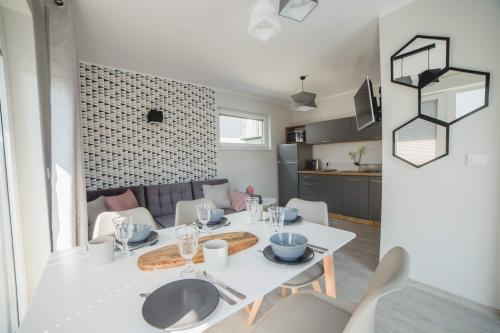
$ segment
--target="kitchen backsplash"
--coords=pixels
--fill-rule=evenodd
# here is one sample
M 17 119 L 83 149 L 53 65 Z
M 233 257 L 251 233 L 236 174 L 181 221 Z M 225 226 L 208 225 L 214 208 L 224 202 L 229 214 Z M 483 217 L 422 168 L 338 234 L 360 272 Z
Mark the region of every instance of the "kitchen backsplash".
M 328 169 L 349 170 L 356 170 L 357 168 L 349 157 L 349 151 L 357 151 L 359 147 L 364 146 L 366 149 L 361 161 L 361 164 L 382 164 L 382 141 L 367 141 L 365 142 L 342 143 L 315 145 L 313 147 L 313 159 L 321 159 L 321 168 L 326 169 L 326 163 L 329 163 Z

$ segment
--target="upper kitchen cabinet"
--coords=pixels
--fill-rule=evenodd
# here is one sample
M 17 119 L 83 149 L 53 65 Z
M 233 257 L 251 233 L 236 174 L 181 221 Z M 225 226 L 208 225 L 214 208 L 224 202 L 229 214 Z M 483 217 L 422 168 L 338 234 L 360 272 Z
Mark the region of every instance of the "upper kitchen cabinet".
M 365 141 L 372 140 L 377 140 L 381 139 L 382 133 L 381 122 L 377 122 L 370 126 L 359 131 L 357 130 L 356 119 L 355 117 L 348 117 L 346 118 L 342 118 L 306 124 L 305 129 L 306 135 L 306 142 L 309 144 L 321 144 L 347 142 Z
M 351 117 L 347 118 L 343 118 L 312 123 L 306 125 L 306 142 L 309 144 L 322 144 L 340 142 L 346 142 L 351 141 Z
M 356 119 L 357 118 L 353 117 L 351 123 L 351 131 L 352 141 L 357 141 L 380 140 L 382 137 L 382 123 L 379 121 L 363 129 L 358 131 L 357 126 Z

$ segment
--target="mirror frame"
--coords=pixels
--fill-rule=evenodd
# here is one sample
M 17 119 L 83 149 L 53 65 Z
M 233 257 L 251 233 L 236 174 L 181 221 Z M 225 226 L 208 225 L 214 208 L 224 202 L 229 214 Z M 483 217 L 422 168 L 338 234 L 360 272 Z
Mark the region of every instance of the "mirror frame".
M 414 41 L 418 38 L 440 40 L 446 41 L 446 64 L 444 68 L 440 72 L 440 73 L 445 70 L 449 68 L 449 58 L 450 38 L 448 37 L 437 36 L 423 35 L 416 35 L 393 54 L 390 59 L 391 65 L 391 82 L 398 84 L 416 89 L 421 88 L 418 86 L 412 85 L 404 83 L 394 80 L 394 61 L 401 51 L 402 51 Z
M 411 119 L 393 130 L 392 139 L 392 155 L 396 158 L 417 168 L 420 168 L 442 158 L 448 156 L 449 152 L 449 133 L 450 129 L 448 124 L 439 124 L 434 121 L 427 119 L 429 117 L 423 117 L 419 115 Z M 439 156 L 420 165 L 415 164 L 410 161 L 405 159 L 401 157 L 396 154 L 396 132 L 417 119 L 423 119 L 432 123 L 436 124 L 437 126 L 441 126 L 445 128 L 446 132 L 446 137 L 445 135 L 446 143 L 446 149 L 444 154 Z
M 446 121 L 423 114 L 421 110 L 421 99 L 422 89 L 429 85 L 430 83 L 418 89 L 418 115 L 422 118 L 426 120 L 430 121 L 443 126 L 448 126 L 453 124 L 473 114 L 489 105 L 489 93 L 490 73 L 486 72 L 471 70 L 462 68 L 452 67 L 447 67 L 439 72 L 433 77 L 438 78 L 442 75 L 451 70 L 468 73 L 480 75 L 485 76 L 485 100 L 483 105 L 460 117 L 450 122 L 446 122 Z

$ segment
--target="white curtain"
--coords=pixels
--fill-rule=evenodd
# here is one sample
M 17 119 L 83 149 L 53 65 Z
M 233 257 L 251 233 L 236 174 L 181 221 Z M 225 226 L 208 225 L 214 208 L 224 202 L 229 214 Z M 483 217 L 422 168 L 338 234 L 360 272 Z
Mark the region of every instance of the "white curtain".
M 80 119 L 78 59 L 77 54 L 74 0 L 64 0 L 64 6 L 57 5 L 54 0 L 45 0 L 45 10 L 47 22 L 48 43 L 50 63 L 51 123 L 51 148 L 52 224 L 53 250 L 61 250 L 85 244 L 87 240 L 88 229 L 87 225 L 86 198 L 83 168 L 83 156 L 81 146 L 81 130 Z

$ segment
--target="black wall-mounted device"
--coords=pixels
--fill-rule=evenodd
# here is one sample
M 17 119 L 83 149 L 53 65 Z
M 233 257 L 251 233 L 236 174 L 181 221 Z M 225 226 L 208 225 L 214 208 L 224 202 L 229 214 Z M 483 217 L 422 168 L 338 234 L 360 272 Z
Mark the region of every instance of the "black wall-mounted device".
M 150 110 L 147 115 L 147 121 L 148 123 L 153 122 L 162 123 L 164 118 L 163 116 L 163 112 L 161 111 L 156 110 L 152 109 L 154 110 Z

